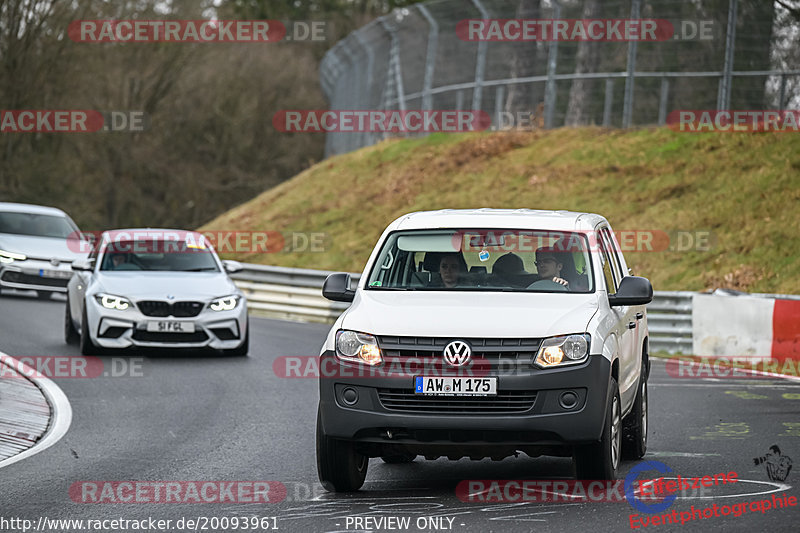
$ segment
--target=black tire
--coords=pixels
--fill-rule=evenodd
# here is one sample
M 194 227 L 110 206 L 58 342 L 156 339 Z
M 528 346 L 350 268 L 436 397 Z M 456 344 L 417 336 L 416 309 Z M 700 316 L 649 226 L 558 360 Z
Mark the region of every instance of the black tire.
M 100 350 L 92 341 L 89 335 L 88 329 L 89 330 L 86 312 L 85 307 L 82 313 L 82 318 L 80 332 L 80 347 L 82 355 L 86 356 L 91 355 L 99 355 Z
M 398 453 L 390 455 L 380 456 L 384 463 L 391 464 L 405 464 L 413 462 L 416 458 L 416 455 L 406 452 L 404 453 Z
M 574 456 L 577 478 L 583 480 L 615 480 L 621 457 L 621 435 L 622 431 L 621 410 L 617 380 L 611 377 L 611 382 L 604 426 L 600 442 L 575 447 Z
M 247 356 L 249 352 L 249 333 L 250 331 L 249 320 L 248 318 L 246 328 L 246 333 L 244 341 L 238 347 L 231 349 L 225 350 L 224 353 L 233 356 Z
M 318 409 L 316 433 L 316 452 L 318 476 L 321 483 L 326 490 L 333 492 L 346 492 L 355 491 L 361 488 L 364 482 L 368 468 L 369 458 L 356 452 L 354 443 L 330 438 L 324 432 L 322 425 L 320 413 Z
M 623 435 L 622 450 L 624 458 L 633 460 L 640 459 L 646 454 L 647 444 L 648 408 L 647 373 L 643 362 L 641 374 L 636 397 L 633 408 L 623 422 Z
M 67 345 L 77 345 L 80 340 L 80 336 L 75 328 L 71 315 L 70 303 L 67 299 L 66 306 L 65 316 L 64 323 L 64 339 Z
M 36 295 L 38 299 L 43 300 L 47 300 L 51 299 L 52 291 L 48 291 L 36 290 Z

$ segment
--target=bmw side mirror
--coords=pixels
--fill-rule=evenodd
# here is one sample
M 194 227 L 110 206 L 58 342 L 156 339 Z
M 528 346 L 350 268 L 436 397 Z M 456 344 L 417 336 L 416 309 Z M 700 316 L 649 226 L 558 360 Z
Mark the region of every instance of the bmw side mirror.
M 610 306 L 646 305 L 650 303 L 653 298 L 653 289 L 651 284 L 648 279 L 642 277 L 632 276 L 625 276 L 622 280 L 616 294 L 608 296 Z
M 236 273 L 242 271 L 244 268 L 240 262 L 232 260 L 224 260 L 222 261 L 224 269 L 228 273 Z
M 93 270 L 93 265 L 91 261 L 87 259 L 79 259 L 74 261 L 71 265 L 72 271 L 89 271 Z
M 347 273 L 335 273 L 329 275 L 326 279 L 323 285 L 322 292 L 324 297 L 333 301 L 352 302 L 356 292 L 350 288 L 350 275 Z

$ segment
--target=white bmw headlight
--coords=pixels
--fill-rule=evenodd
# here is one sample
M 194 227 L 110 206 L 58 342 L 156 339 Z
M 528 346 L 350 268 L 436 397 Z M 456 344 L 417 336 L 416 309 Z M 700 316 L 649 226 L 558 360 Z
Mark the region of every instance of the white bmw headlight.
M 589 351 L 590 341 L 590 336 L 587 334 L 574 334 L 576 335 L 561 336 L 544 339 L 538 351 L 534 364 L 541 368 L 548 368 L 580 363 L 586 360 Z
M 125 310 L 131 307 L 131 301 L 123 297 L 101 293 L 94 296 L 97 300 L 104 308 L 108 309 Z
M 237 307 L 241 296 L 235 295 L 218 298 L 214 300 L 209 304 L 209 308 L 214 311 L 227 311 L 232 310 Z
M 24 261 L 28 257 L 23 254 L 16 253 L 0 249 L 0 263 L 8 264 L 12 263 L 16 260 L 17 261 Z

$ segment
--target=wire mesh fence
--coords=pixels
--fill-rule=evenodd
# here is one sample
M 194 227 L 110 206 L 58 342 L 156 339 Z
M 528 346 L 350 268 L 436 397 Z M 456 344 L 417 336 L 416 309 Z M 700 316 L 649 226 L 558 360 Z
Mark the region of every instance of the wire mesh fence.
M 795 19 L 780 4 L 765 0 L 461 0 L 434 0 L 395 10 L 352 33 L 329 50 L 320 65 L 322 87 L 333 110 L 483 110 L 491 116 L 491 129 L 547 128 L 578 125 L 599 125 L 611 127 L 663 124 L 674 110 L 783 110 L 800 105 L 800 32 Z M 564 21 L 573 28 L 576 21 L 644 21 L 654 21 L 662 32 L 654 39 L 574 39 L 575 34 L 529 34 L 523 39 L 507 21 Z M 366 131 L 327 133 L 326 156 L 345 152 L 380 141 L 389 133 Z M 475 20 L 476 33 L 465 32 Z

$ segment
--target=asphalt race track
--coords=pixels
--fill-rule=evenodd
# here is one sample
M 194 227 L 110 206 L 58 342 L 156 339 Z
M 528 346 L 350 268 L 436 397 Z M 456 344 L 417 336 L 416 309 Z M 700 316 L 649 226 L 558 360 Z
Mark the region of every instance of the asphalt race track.
M 317 481 L 314 446 L 315 415 L 318 396 L 316 379 L 288 379 L 275 376 L 272 365 L 277 356 L 316 356 L 328 326 L 251 318 L 251 354 L 246 358 L 201 354 L 164 355 L 132 353 L 114 357 L 115 371 L 125 374 L 124 362 L 135 365 L 135 375 L 86 379 L 55 378 L 71 403 L 74 418 L 67 434 L 51 448 L 0 470 L 0 517 L 27 519 L 37 526 L 40 519 L 141 519 L 172 520 L 220 517 L 277 517 L 265 524 L 285 532 L 400 530 L 376 527 L 380 518 L 410 517 L 409 531 L 473 531 L 630 531 L 629 516 L 638 512 L 627 502 L 522 502 L 500 503 L 463 502 L 455 496 L 458 482 L 469 479 L 572 479 L 573 473 L 570 459 L 512 457 L 501 461 L 426 461 L 420 458 L 410 465 L 388 465 L 373 458 L 363 491 L 341 496 L 324 492 Z M 756 466 L 753 460 L 777 444 L 784 455 L 800 460 L 800 382 L 770 379 L 742 380 L 677 379 L 667 375 L 663 362 L 656 361 L 650 379 L 650 426 L 648 458 L 662 462 L 674 471 L 667 476 L 703 476 L 736 471 L 740 482 L 677 499 L 670 510 L 686 511 L 691 508 L 772 499 L 773 494 L 799 497 L 800 466 L 796 466 L 783 484 L 769 481 L 764 465 Z M 287 497 L 279 503 L 76 503 L 70 496 L 70 486 L 80 481 L 251 481 L 255 480 L 280 481 L 287 488 Z M 79 356 L 78 348 L 64 345 L 62 338 L 63 298 L 42 302 L 23 292 L 0 296 L 0 350 L 12 356 Z M 646 531 L 799 531 L 800 505 L 690 521 L 683 525 L 651 525 Z M 624 462 L 621 478 L 638 462 Z M 379 524 L 397 526 L 395 520 Z

